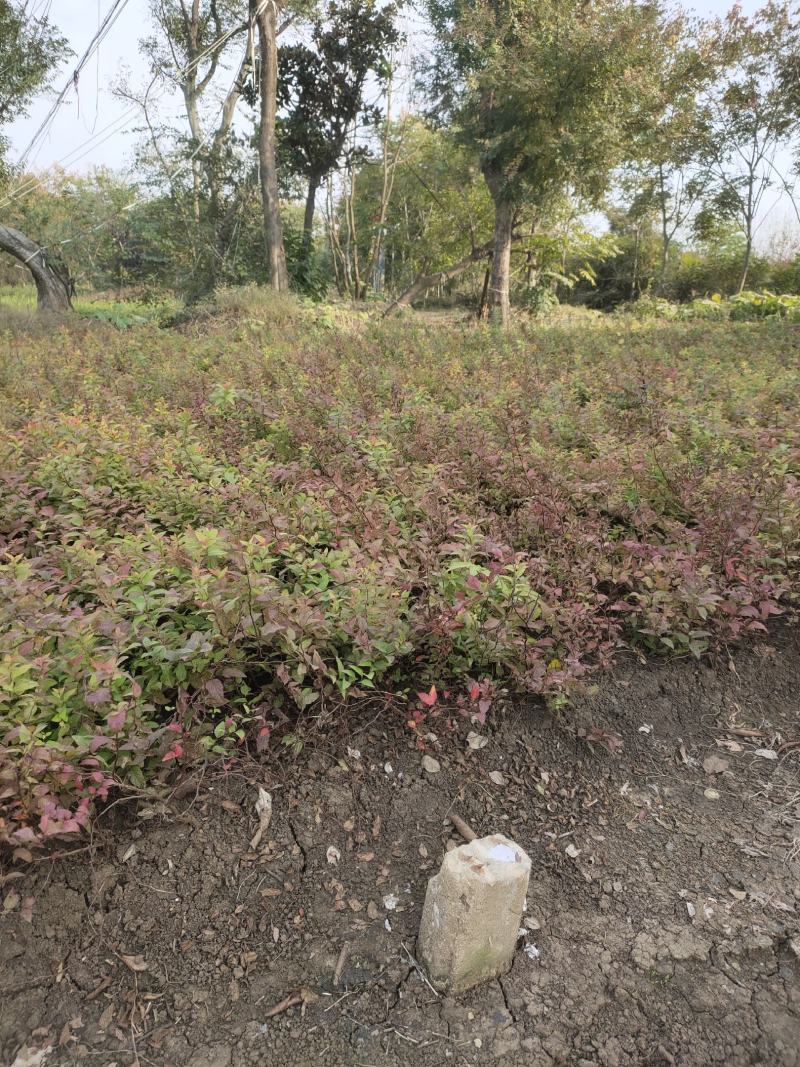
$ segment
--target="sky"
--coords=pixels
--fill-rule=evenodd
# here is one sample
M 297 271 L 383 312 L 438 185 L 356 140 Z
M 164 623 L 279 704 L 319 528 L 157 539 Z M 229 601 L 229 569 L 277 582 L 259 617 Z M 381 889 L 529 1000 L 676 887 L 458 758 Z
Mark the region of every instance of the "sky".
M 97 165 L 123 170 L 131 166 L 139 119 L 135 110 L 113 95 L 112 87 L 124 73 L 134 88 L 147 83 L 147 66 L 137 47 L 139 40 L 149 29 L 148 0 L 127 0 L 126 5 L 96 54 L 81 73 L 77 93 L 70 89 L 47 136 L 37 147 L 28 161 L 29 169 L 40 170 L 58 163 L 70 170 L 86 171 Z M 111 0 L 32 0 L 31 9 L 38 14 L 49 9 L 51 19 L 67 38 L 76 57 L 82 55 L 111 5 Z M 11 144 L 11 159 L 19 159 L 48 112 L 53 100 L 53 94 L 35 101 L 28 117 L 17 120 L 7 131 Z M 766 203 L 758 243 L 765 248 L 774 236 L 787 229 L 798 231 L 795 217 L 789 201 L 777 193 Z M 707 17 L 724 14 L 732 4 L 728 0 L 712 0 L 694 7 L 698 16 Z M 74 57 L 63 64 L 54 83 L 56 90 L 62 88 L 76 62 Z M 740 0 L 744 13 L 751 14 L 762 4 L 757 0 Z M 161 107 L 178 110 L 180 101 L 164 98 Z

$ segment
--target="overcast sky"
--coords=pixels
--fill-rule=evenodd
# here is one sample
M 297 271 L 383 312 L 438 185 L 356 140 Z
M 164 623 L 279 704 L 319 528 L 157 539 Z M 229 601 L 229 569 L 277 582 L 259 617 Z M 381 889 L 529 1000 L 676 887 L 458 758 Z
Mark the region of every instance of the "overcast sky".
M 138 48 L 138 40 L 149 29 L 148 0 L 129 0 L 97 53 L 81 73 L 77 94 L 70 90 L 47 137 L 39 145 L 29 160 L 30 169 L 43 169 L 59 162 L 67 169 L 84 171 L 98 164 L 120 169 L 130 166 L 138 116 L 112 95 L 111 87 L 123 71 L 127 70 L 132 86 L 145 83 L 147 70 Z M 49 6 L 51 19 L 67 37 L 76 56 L 82 55 L 110 6 L 111 0 L 33 0 L 32 11 L 44 11 Z M 19 158 L 46 115 L 53 97 L 38 100 L 31 109 L 29 117 L 19 120 L 10 127 L 11 159 Z M 760 235 L 760 245 L 766 245 L 772 235 L 788 227 L 796 229 L 791 205 L 776 193 L 768 204 Z M 696 7 L 697 15 L 708 16 L 724 14 L 731 5 L 727 0 L 712 0 Z M 63 65 L 55 84 L 60 90 L 75 62 L 75 58 Z M 746 15 L 762 6 L 757 0 L 740 0 Z

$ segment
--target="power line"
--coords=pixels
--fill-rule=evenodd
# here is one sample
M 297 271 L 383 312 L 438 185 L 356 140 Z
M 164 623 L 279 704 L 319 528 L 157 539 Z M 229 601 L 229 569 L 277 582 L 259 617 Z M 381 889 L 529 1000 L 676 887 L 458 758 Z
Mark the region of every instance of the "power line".
M 77 85 L 80 72 L 107 34 L 127 4 L 129 0 L 112 0 L 112 6 L 59 94 L 53 104 L 44 120 L 34 135 L 19 161 L 20 166 L 24 164 L 36 144 L 45 137 L 53 121 L 71 86 Z
M 101 229 L 120 215 L 131 210 L 145 199 L 142 194 L 136 194 L 131 202 L 115 211 L 101 221 L 86 229 L 65 239 L 42 246 L 30 258 L 50 248 L 64 246 Z M 178 175 L 189 167 L 211 137 L 210 129 L 200 141 L 192 153 L 165 177 L 170 185 Z M 239 74 L 237 69 L 230 87 L 229 92 L 234 88 Z M 221 117 L 225 104 L 224 98 L 218 114 Z
M 49 249 L 66 245 L 99 230 L 120 215 L 132 209 L 145 198 L 140 194 L 136 194 L 131 202 L 115 211 L 99 222 L 88 228 L 60 241 L 41 246 L 28 258 L 33 258 Z M 190 165 L 205 146 L 211 135 L 210 129 L 200 141 L 192 153 L 177 167 L 165 176 L 170 185 L 178 175 Z M 207 55 L 226 40 L 242 29 L 240 25 L 224 34 L 190 64 L 177 72 L 178 76 L 187 74 Z M 255 20 L 272 0 L 261 0 L 249 23 L 250 33 L 254 30 Z M 222 116 L 227 98 L 235 87 L 240 71 L 238 66 L 228 91 L 223 97 L 223 101 L 218 113 L 218 118 Z M 113 131 L 104 140 L 112 135 Z
M 124 123 L 138 111 L 138 104 L 132 104 L 119 116 L 96 133 L 82 142 L 74 149 L 56 161 L 55 165 L 62 166 L 68 163 L 72 166 L 92 150 L 110 138 L 116 130 L 110 129 Z M 227 41 L 243 30 L 243 25 L 239 24 L 222 34 L 217 38 L 184 67 L 169 74 L 173 80 L 186 76 L 209 56 L 222 48 Z M 0 203 L 0 209 L 29 194 L 45 184 L 46 178 L 38 178 L 31 176 L 15 189 L 10 192 Z M 155 98 L 156 102 L 166 92 L 166 88 L 162 88 L 161 93 Z M 257 13 L 264 7 L 269 0 L 262 0 L 262 4 Z M 106 137 L 102 136 L 107 130 L 112 130 Z M 91 141 L 101 138 L 94 146 Z M 31 150 L 29 145 L 25 155 Z M 167 74 L 165 69 L 161 72 Z

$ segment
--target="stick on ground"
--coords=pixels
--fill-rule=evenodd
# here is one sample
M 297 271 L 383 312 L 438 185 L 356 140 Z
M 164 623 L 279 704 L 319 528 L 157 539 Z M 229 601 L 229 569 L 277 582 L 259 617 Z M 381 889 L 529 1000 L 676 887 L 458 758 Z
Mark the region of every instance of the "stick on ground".
M 449 820 L 453 826 L 464 839 L 468 842 L 475 840 L 478 836 L 475 832 L 465 821 L 455 814 L 449 814 Z
M 346 941 L 342 946 L 336 965 L 333 978 L 333 982 L 334 988 L 338 986 L 350 949 L 350 943 Z

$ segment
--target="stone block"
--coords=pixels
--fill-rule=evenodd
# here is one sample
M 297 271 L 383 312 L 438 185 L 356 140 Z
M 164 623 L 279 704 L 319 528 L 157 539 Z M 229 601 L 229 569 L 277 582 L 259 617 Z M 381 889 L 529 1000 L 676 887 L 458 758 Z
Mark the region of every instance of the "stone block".
M 446 854 L 438 874 L 431 878 L 428 885 L 417 948 L 418 957 L 435 988 L 443 992 L 458 993 L 505 973 L 512 964 L 525 904 L 531 864 L 530 858 L 519 846 L 500 833 L 466 843 Z

